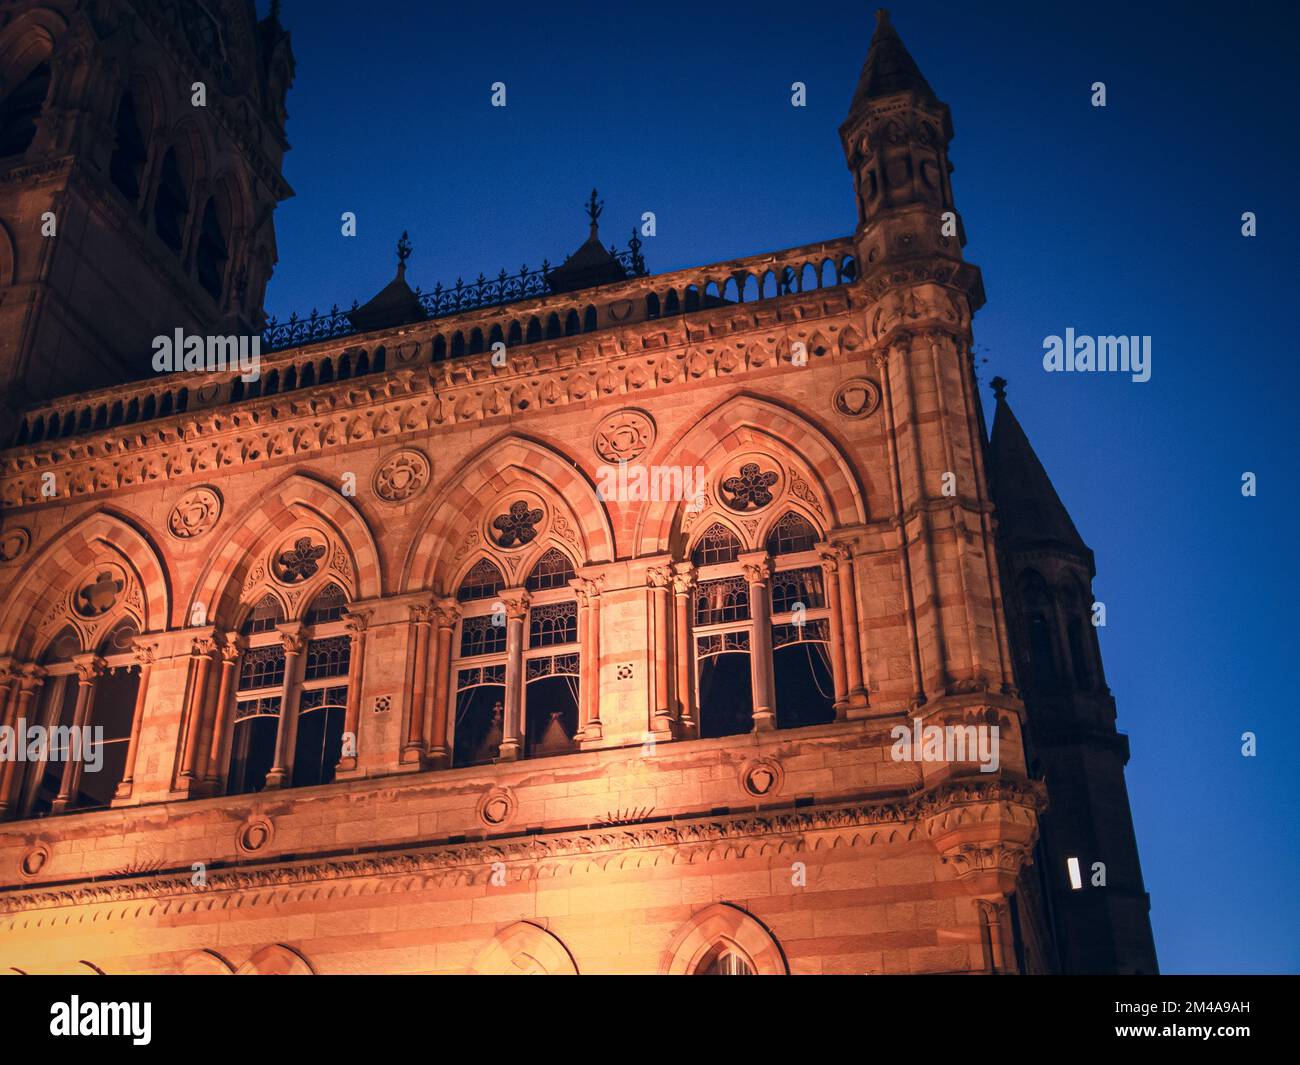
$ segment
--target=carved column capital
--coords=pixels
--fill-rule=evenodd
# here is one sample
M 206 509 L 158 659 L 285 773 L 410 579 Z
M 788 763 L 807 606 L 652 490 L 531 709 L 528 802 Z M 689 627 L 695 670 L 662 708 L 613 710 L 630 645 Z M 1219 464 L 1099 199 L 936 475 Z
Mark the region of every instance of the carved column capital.
M 765 585 L 772 575 L 773 569 L 771 559 L 765 556 L 759 557 L 742 556 L 742 572 L 747 582 L 752 585 Z
M 439 629 L 449 629 L 454 627 L 461 617 L 462 612 L 458 604 L 453 600 L 443 600 L 432 608 L 434 621 Z
M 81 684 L 89 684 L 104 673 L 106 668 L 106 662 L 99 656 L 92 653 L 74 656 L 72 660 Z
M 601 593 L 604 582 L 604 577 L 591 578 L 579 577 L 569 582 L 585 605 L 590 600 L 597 598 Z
M 302 653 L 306 645 L 306 638 L 299 625 L 296 629 L 280 628 L 279 632 L 282 645 L 286 655 L 294 655 Z
M 653 588 L 667 588 L 673 582 L 673 575 L 669 566 L 652 566 L 647 569 L 647 584 Z
M 419 602 L 408 606 L 410 621 L 417 625 L 427 625 L 432 623 L 435 608 L 432 602 Z
M 20 691 L 32 691 L 38 689 L 44 682 L 47 676 L 47 671 L 39 665 L 32 663 L 21 666 Z
M 681 596 L 689 596 L 690 590 L 694 588 L 697 571 L 693 562 L 674 562 L 672 566 L 672 590 Z
M 201 635 L 191 637 L 191 648 L 190 653 L 192 657 L 199 658 L 209 657 L 217 653 L 219 646 L 216 631 Z
M 343 614 L 341 619 L 347 632 L 354 638 L 367 630 L 372 614 L 371 610 L 353 610 Z
M 518 620 L 522 621 L 527 615 L 531 600 L 527 592 L 521 589 L 509 589 L 499 600 L 505 607 L 507 618 L 512 621 Z
M 132 640 L 132 652 L 137 662 L 142 668 L 154 664 L 159 651 L 159 644 L 155 641 L 148 640 L 137 637 Z

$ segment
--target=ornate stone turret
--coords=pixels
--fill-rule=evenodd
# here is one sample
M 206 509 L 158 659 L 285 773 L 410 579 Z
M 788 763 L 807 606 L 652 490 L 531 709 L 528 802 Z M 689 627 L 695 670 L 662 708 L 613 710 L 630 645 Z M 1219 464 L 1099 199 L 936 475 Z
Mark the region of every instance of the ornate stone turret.
M 876 28 L 847 117 L 840 128 L 841 142 L 854 179 L 858 211 L 857 234 L 865 268 L 879 261 L 923 255 L 941 255 L 960 260 L 965 235 L 954 206 L 947 147 L 954 134 L 949 109 L 936 96 L 890 22 L 887 11 L 878 11 Z

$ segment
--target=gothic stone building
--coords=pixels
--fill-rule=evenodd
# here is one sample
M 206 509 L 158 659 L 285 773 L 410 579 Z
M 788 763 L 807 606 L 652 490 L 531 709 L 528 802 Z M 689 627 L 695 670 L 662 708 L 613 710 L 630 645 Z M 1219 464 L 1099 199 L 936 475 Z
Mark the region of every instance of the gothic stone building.
M 1003 397 L 987 437 L 971 357 L 971 317 L 984 300 L 979 270 L 963 260 L 948 155 L 952 121 L 883 13 L 840 135 L 857 197 L 857 228 L 841 239 L 651 276 L 639 249 L 604 249 L 593 195 L 589 239 L 559 268 L 419 294 L 403 275 L 360 308 L 278 324 L 265 321 L 262 294 L 277 256 L 271 215 L 290 190 L 280 173 L 293 54 L 275 10 L 259 22 L 250 0 L 14 0 L 0 10 L 0 505 L 0 713 L 11 737 L 0 771 L 0 970 L 22 973 L 943 973 L 1154 972 L 1156 963 L 1123 775 L 1127 754 L 1089 620 L 1093 561 Z M 258 380 L 230 368 L 151 373 L 151 337 L 265 335 Z M 901 759 L 894 729 L 920 721 L 955 736 L 998 735 L 996 764 L 966 748 Z M 28 729 L 61 727 L 44 747 L 20 747 Z M 80 726 L 103 729 L 101 745 L 76 752 Z

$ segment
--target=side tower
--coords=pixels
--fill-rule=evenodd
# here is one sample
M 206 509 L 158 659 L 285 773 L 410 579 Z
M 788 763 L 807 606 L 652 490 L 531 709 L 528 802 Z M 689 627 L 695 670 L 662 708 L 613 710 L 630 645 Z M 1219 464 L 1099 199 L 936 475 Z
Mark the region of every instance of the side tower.
M 32 401 L 140 378 L 148 374 L 152 337 L 180 328 L 199 335 L 260 330 L 264 291 L 276 258 L 272 211 L 291 191 L 282 177 L 286 94 L 295 70 L 288 37 L 273 12 L 259 24 L 252 0 L 168 4 L 115 0 L 88 5 L 65 0 L 18 0 L 0 14 L 0 433 L 6 433 L 13 409 Z
M 1157 962 L 1124 774 L 1129 755 L 1127 738 L 1116 731 L 1116 704 L 1107 686 L 1092 618 L 1094 560 L 1005 398 L 1005 380 L 993 380 L 997 403 L 990 448 L 990 475 L 998 518 L 998 535 L 1009 589 L 1009 610 L 1017 670 L 1026 705 L 1028 746 L 1032 766 L 1043 773 L 1048 792 L 1048 809 L 1042 821 L 1040 874 L 1048 897 L 1061 969 L 1073 973 L 1155 973 Z M 1093 885 L 1095 862 L 1104 865 L 1105 887 Z M 1071 883 L 1068 860 L 1078 861 L 1080 887 Z
M 879 487 L 892 501 L 891 539 L 897 546 L 903 600 L 893 607 L 908 619 L 906 644 L 892 648 L 893 671 L 872 690 L 873 714 L 894 715 L 931 725 L 997 726 L 1000 734 L 1002 779 L 1022 783 L 1028 778 L 1020 737 L 1023 709 L 1015 684 L 1002 598 L 992 505 L 985 468 L 984 433 L 972 360 L 972 316 L 985 301 L 980 271 L 962 259 L 964 232 L 954 204 L 947 147 L 954 133 L 949 110 L 936 96 L 884 12 L 880 11 L 866 62 L 840 135 L 855 188 L 859 216 L 853 240 L 862 273 L 869 350 L 878 374 L 884 418 L 879 446 L 885 453 L 888 482 Z M 1021 814 L 1005 805 L 988 818 L 1002 827 L 942 854 L 968 878 L 983 882 L 974 890 L 992 941 L 1002 929 L 1005 947 L 998 971 L 1044 971 L 1053 967 L 1050 938 L 1028 852 L 1014 826 Z

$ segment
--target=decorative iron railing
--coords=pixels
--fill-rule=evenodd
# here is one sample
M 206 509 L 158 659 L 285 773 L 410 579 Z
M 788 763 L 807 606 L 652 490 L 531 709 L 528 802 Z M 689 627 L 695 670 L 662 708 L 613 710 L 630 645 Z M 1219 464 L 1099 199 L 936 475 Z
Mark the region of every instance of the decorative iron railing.
M 553 294 L 549 282 L 552 267 L 545 259 L 541 270 L 529 270 L 526 265 L 512 275 L 503 270 L 496 277 L 490 279 L 481 274 L 476 280 L 467 283 L 458 277 L 455 286 L 445 287 L 440 283 L 429 293 L 417 288 L 413 291 L 430 320 L 484 307 L 498 306 Z M 262 351 L 272 352 L 362 332 L 352 322 L 350 315 L 359 308 L 355 300 L 349 309 L 340 309 L 336 304 L 323 314 L 314 308 L 309 315 L 299 317 L 296 312 L 283 322 L 271 317 L 265 325 L 262 336 Z M 620 251 L 611 245 L 610 252 L 631 277 L 647 276 L 647 271 L 639 240 L 634 234 L 627 250 Z

